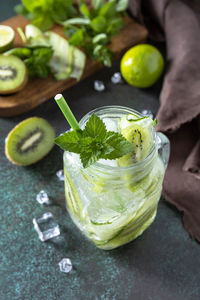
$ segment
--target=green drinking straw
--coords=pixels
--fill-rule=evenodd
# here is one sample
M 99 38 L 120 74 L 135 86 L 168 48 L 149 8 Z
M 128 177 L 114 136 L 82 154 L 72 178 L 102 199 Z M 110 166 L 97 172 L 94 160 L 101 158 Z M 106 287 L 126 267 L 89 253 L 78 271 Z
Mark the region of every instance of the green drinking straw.
M 76 130 L 80 130 L 80 127 L 76 119 L 67 103 L 62 94 L 57 94 L 54 98 L 62 112 L 64 116 L 70 125 L 72 129 Z

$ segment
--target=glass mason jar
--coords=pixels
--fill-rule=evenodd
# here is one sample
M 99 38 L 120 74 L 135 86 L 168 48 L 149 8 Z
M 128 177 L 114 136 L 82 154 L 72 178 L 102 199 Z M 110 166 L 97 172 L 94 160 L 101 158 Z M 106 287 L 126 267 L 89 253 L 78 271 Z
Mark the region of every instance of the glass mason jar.
M 163 179 L 169 156 L 169 141 L 166 136 L 161 133 L 156 133 L 153 129 L 153 144 L 147 157 L 143 160 L 126 167 L 122 167 L 115 165 L 108 165 L 99 161 L 87 168 L 83 168 L 78 154 L 67 152 L 64 153 L 64 166 L 66 203 L 67 209 L 72 219 L 77 226 L 84 234 L 89 239 L 99 248 L 107 250 L 113 249 L 129 242 L 142 234 L 145 229 L 152 223 L 156 215 L 158 202 L 161 194 Z M 108 106 L 96 109 L 85 115 L 80 122 L 80 126 L 82 129 L 93 112 L 103 120 L 110 120 L 117 123 L 121 117 L 132 113 L 142 117 L 140 113 L 132 109 L 119 106 Z

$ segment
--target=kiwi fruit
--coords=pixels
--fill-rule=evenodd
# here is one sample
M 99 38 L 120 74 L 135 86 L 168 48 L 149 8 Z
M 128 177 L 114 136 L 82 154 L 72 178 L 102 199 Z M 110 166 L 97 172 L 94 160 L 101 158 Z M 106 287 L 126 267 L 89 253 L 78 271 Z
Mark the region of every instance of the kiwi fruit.
M 25 166 L 27 166 L 35 163 L 44 157 L 52 148 L 54 144 L 55 134 L 54 128 L 48 123 L 45 119 L 37 117 L 31 117 L 21 122 L 11 130 L 6 139 L 5 148 L 5 153 L 8 159 L 14 164 Z
M 118 165 L 121 166 L 128 166 L 132 164 L 140 161 L 146 157 L 149 153 L 152 146 L 153 140 L 153 120 L 149 117 L 139 118 L 133 114 L 129 114 L 131 115 L 125 116 L 120 120 L 119 125 L 120 131 L 123 136 L 130 142 L 132 143 L 134 147 L 134 151 L 133 152 L 122 157 L 118 159 Z
M 28 74 L 27 69 L 23 61 L 19 58 L 13 55 L 6 56 L 2 55 L 0 55 L 0 94 L 9 94 L 14 93 L 20 90 L 24 87 L 28 80 Z

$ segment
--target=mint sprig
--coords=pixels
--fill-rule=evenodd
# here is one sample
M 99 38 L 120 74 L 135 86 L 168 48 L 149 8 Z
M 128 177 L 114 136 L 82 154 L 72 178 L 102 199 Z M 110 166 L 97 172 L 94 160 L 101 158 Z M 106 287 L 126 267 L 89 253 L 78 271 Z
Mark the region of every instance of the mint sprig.
M 87 123 L 84 130 L 78 129 L 67 132 L 62 134 L 55 139 L 55 143 L 59 146 L 64 150 L 80 154 L 80 157 L 83 167 L 86 168 L 93 164 L 100 159 L 116 159 L 129 153 L 133 151 L 133 145 L 124 138 L 120 133 L 109 131 L 107 131 L 104 123 L 96 114 L 92 114 Z

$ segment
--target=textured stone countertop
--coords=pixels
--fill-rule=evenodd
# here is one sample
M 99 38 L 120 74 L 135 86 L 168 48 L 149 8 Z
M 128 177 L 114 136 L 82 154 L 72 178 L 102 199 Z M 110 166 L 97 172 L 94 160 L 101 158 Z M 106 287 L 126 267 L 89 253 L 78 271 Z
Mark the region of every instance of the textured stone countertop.
M 44 117 L 55 127 L 57 134 L 67 129 L 65 119 L 52 99 L 31 112 L 17 117 L 0 119 L 0 254 L 0 300 L 7 300 L 99 300 L 200 300 L 200 245 L 195 241 L 191 239 L 183 227 L 180 213 L 162 199 L 159 205 L 156 220 L 144 234 L 131 243 L 113 251 L 105 251 L 97 249 L 88 241 L 84 238 L 72 222 L 65 209 L 64 202 L 64 191 L 63 182 L 60 182 L 56 176 L 56 171 L 62 168 L 62 151 L 55 146 L 48 156 L 34 166 L 24 168 L 12 165 L 6 158 L 4 154 L 4 139 L 13 126 L 27 117 L 34 116 Z M 114 104 L 132 107 L 140 111 L 145 108 L 151 110 L 155 114 L 159 105 L 158 98 L 162 83 L 162 79 L 151 89 L 142 90 L 126 85 L 115 86 L 110 82 L 110 78 L 114 71 L 119 71 L 119 61 L 110 69 L 104 69 L 88 79 L 83 81 L 64 93 L 70 105 L 78 120 L 90 110 L 100 106 Z M 44 243 L 40 242 L 33 228 L 32 219 L 47 211 L 52 212 L 61 228 L 61 237 Z M 1 0 L 0 21 L 14 15 L 12 6 L 19 1 Z M 41 189 L 45 189 L 53 199 L 53 204 L 47 207 L 39 205 L 35 199 L 36 195 Z M 65 257 L 71 258 L 74 268 L 70 274 L 64 274 L 59 271 L 58 262 Z M 93 87 L 94 79 L 103 80 L 106 86 L 106 91 L 102 93 L 94 92 Z M 164 45 L 158 45 L 164 54 Z

